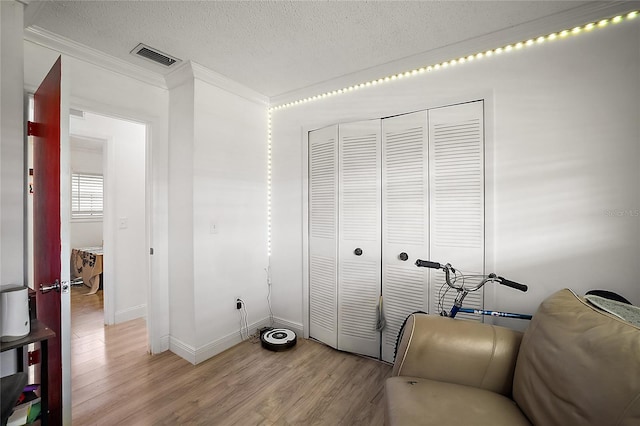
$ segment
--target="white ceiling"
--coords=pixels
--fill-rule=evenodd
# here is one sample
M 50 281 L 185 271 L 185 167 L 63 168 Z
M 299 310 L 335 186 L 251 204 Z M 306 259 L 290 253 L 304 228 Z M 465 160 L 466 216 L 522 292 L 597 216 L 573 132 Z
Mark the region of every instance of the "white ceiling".
M 25 12 L 25 27 L 40 28 L 157 73 L 166 74 L 171 70 L 129 54 L 138 43 L 144 43 L 179 59 L 193 61 L 269 97 L 280 95 L 352 73 L 403 59 L 449 45 L 487 35 L 591 3 L 581 1 L 244 1 L 30 1 Z

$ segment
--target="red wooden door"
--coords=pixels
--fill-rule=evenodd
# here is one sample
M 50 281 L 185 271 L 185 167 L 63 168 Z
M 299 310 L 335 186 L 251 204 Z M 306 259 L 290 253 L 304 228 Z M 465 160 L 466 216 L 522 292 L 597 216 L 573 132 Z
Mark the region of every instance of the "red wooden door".
M 34 272 L 37 312 L 38 319 L 56 332 L 56 338 L 49 341 L 49 417 L 48 424 L 59 425 L 63 423 L 63 352 L 67 353 L 71 348 L 63 348 L 63 336 L 68 332 L 64 330 L 63 298 L 70 296 L 60 288 L 44 291 L 40 288 L 63 282 L 62 250 L 63 234 L 63 223 L 61 215 L 61 127 L 62 97 L 61 86 L 62 64 L 60 57 L 56 62 L 34 95 L 34 123 L 30 125 L 30 133 L 34 135 L 34 194 L 33 198 L 34 248 Z M 68 282 L 65 289 L 68 293 Z M 67 323 L 67 331 L 71 326 Z M 69 114 L 62 114 L 63 118 Z

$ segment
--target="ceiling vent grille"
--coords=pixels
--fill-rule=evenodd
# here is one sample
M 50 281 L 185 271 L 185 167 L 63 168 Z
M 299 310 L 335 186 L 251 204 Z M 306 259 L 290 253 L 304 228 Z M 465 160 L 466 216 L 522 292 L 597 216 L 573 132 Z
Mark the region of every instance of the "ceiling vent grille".
M 164 66 L 169 67 L 176 63 L 182 60 L 173 57 L 141 43 L 130 52 L 130 53 L 134 55 L 139 56 Z
M 84 111 L 72 108 L 70 108 L 70 112 L 69 110 L 70 115 L 78 118 L 83 119 L 85 118 Z

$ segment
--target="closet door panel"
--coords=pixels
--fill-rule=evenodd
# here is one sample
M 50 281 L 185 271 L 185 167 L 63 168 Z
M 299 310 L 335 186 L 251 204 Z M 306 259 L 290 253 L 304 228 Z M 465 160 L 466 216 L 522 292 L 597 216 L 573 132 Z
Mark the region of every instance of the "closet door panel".
M 338 299 L 338 349 L 379 358 L 380 346 L 379 333 L 376 329 L 376 308 L 380 293 L 380 259 L 381 253 L 380 242 L 380 178 L 381 170 L 380 147 L 380 119 L 339 125 L 339 226 Z
M 310 336 L 337 349 L 337 296 L 338 196 L 338 125 L 309 132 L 309 296 Z
M 386 325 L 382 333 L 382 360 L 393 363 L 397 336 L 401 326 L 408 315 L 416 311 L 428 311 L 429 302 L 428 271 L 415 266 L 416 258 L 429 259 L 428 139 L 427 112 L 422 111 L 382 120 L 383 183 L 382 188 L 382 285 L 383 303 Z
M 484 273 L 484 146 L 483 101 L 469 103 L 434 109 L 429 111 L 430 169 L 430 254 L 431 260 L 445 263 L 449 262 L 465 274 L 467 283 L 475 283 L 479 281 L 471 275 Z M 444 282 L 444 274 L 440 271 L 432 271 L 431 282 L 433 311 L 438 312 L 439 308 L 450 309 L 456 292 L 451 290 L 441 299 L 448 288 Z M 463 304 L 467 307 L 482 309 L 483 305 L 483 289 L 468 295 Z M 480 316 L 459 314 L 463 318 L 480 320 Z M 443 306 L 438 306 L 439 300 L 444 300 Z

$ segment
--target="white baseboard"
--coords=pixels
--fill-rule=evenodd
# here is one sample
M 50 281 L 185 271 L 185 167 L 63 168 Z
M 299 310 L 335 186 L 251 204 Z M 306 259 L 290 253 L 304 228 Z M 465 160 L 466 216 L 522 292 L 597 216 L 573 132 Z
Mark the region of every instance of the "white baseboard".
M 292 322 L 278 317 L 274 317 L 274 326 L 281 328 L 286 328 L 291 330 L 295 332 L 298 337 L 303 337 L 303 325 L 299 323 Z
M 160 337 L 157 342 L 157 346 L 152 343 L 150 346 L 151 346 L 151 353 L 154 355 L 159 354 L 168 350 L 169 350 L 170 346 L 170 336 L 166 335 L 161 337 Z
M 129 308 L 121 311 L 115 312 L 114 319 L 116 324 L 120 323 L 139 318 L 146 318 L 147 314 L 147 308 L 146 304 L 144 305 L 140 305 Z
M 189 362 L 195 365 L 196 364 L 195 353 L 196 352 L 194 347 L 185 343 L 174 337 L 170 335 L 169 340 L 169 350 L 179 356 L 183 358 Z
M 169 337 L 169 350 L 195 365 L 200 363 L 242 342 L 239 331 L 234 332 L 213 341 L 198 348 L 188 345 L 173 337 Z M 258 329 L 269 325 L 269 317 L 255 322 L 249 325 L 249 332 L 251 335 L 256 333 Z
M 169 350 L 170 342 L 170 340 L 169 335 L 165 335 L 160 338 L 160 344 L 159 351 L 162 352 Z

